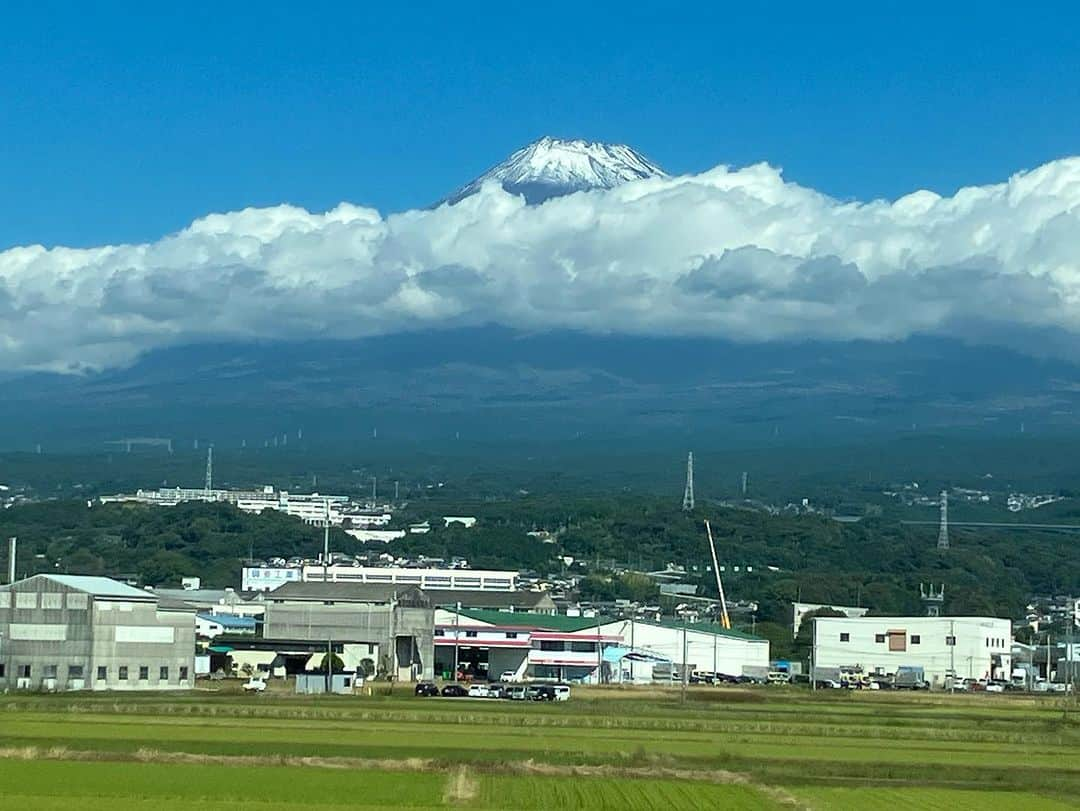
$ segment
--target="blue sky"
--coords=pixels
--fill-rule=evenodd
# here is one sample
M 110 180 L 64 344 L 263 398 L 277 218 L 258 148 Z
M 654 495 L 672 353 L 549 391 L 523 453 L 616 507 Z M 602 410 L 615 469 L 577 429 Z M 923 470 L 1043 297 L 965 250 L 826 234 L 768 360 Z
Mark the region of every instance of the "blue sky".
M 923 186 L 947 194 L 959 186 L 1004 180 L 1010 173 L 1077 152 L 1080 136 L 1080 56 L 1075 44 L 1076 14 L 1045 7 L 1036 15 L 981 6 L 948 15 L 909 2 L 869 15 L 862 4 L 809 13 L 806 4 L 774 4 L 768 13 L 700 10 L 694 6 L 546 2 L 541 4 L 411 4 L 403 11 L 368 4 L 251 5 L 222 13 L 217 5 L 150 13 L 135 5 L 3 4 L 0 22 L 0 248 L 35 243 L 83 246 L 155 239 L 208 212 L 288 202 L 321 211 L 344 199 L 390 211 L 431 203 L 531 139 L 544 134 L 628 142 L 674 173 L 765 160 L 783 167 L 787 177 L 842 199 L 896 196 Z

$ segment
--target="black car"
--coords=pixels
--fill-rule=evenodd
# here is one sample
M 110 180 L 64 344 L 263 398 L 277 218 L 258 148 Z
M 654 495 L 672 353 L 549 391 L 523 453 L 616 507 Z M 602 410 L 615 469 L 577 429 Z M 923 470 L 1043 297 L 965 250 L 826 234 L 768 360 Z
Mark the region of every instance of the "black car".
M 450 684 L 443 687 L 441 693 L 442 697 L 466 697 L 468 694 L 468 690 L 464 687 L 458 684 Z
M 532 698 L 536 701 L 555 701 L 555 692 L 554 687 L 547 685 L 540 685 L 535 688 L 535 693 Z
M 416 696 L 422 696 L 426 697 L 435 696 L 439 696 L 439 689 L 434 683 L 428 682 L 422 682 L 417 684 L 414 691 Z

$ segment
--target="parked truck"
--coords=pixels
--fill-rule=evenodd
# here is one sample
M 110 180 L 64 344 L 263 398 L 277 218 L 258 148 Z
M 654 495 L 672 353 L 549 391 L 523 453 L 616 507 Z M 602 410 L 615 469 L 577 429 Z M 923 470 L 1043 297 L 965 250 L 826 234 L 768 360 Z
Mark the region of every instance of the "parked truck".
M 921 666 L 899 666 L 894 676 L 893 685 L 896 689 L 922 690 L 929 688 L 929 684 L 925 678 L 924 668 Z

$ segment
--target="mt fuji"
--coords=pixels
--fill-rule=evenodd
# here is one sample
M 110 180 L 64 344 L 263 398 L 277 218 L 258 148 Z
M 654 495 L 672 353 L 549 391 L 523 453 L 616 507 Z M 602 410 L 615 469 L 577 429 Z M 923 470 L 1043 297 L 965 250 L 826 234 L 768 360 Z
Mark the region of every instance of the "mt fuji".
M 523 196 L 528 204 L 538 204 L 554 197 L 596 189 L 610 189 L 625 183 L 643 179 L 668 177 L 663 169 L 627 145 L 544 137 L 514 152 L 506 159 L 452 194 L 442 202 L 452 205 L 478 192 L 485 183 L 497 183 L 509 193 Z

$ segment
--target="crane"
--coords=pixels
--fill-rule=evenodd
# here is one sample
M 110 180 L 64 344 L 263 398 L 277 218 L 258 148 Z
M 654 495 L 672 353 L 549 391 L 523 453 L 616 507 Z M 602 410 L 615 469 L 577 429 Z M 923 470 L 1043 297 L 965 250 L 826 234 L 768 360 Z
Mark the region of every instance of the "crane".
M 731 630 L 731 624 L 726 602 L 726 600 L 719 569 L 715 544 L 709 521 L 705 520 L 704 522 L 708 537 L 713 564 L 713 569 L 715 574 L 721 608 L 721 623 L 724 629 Z

